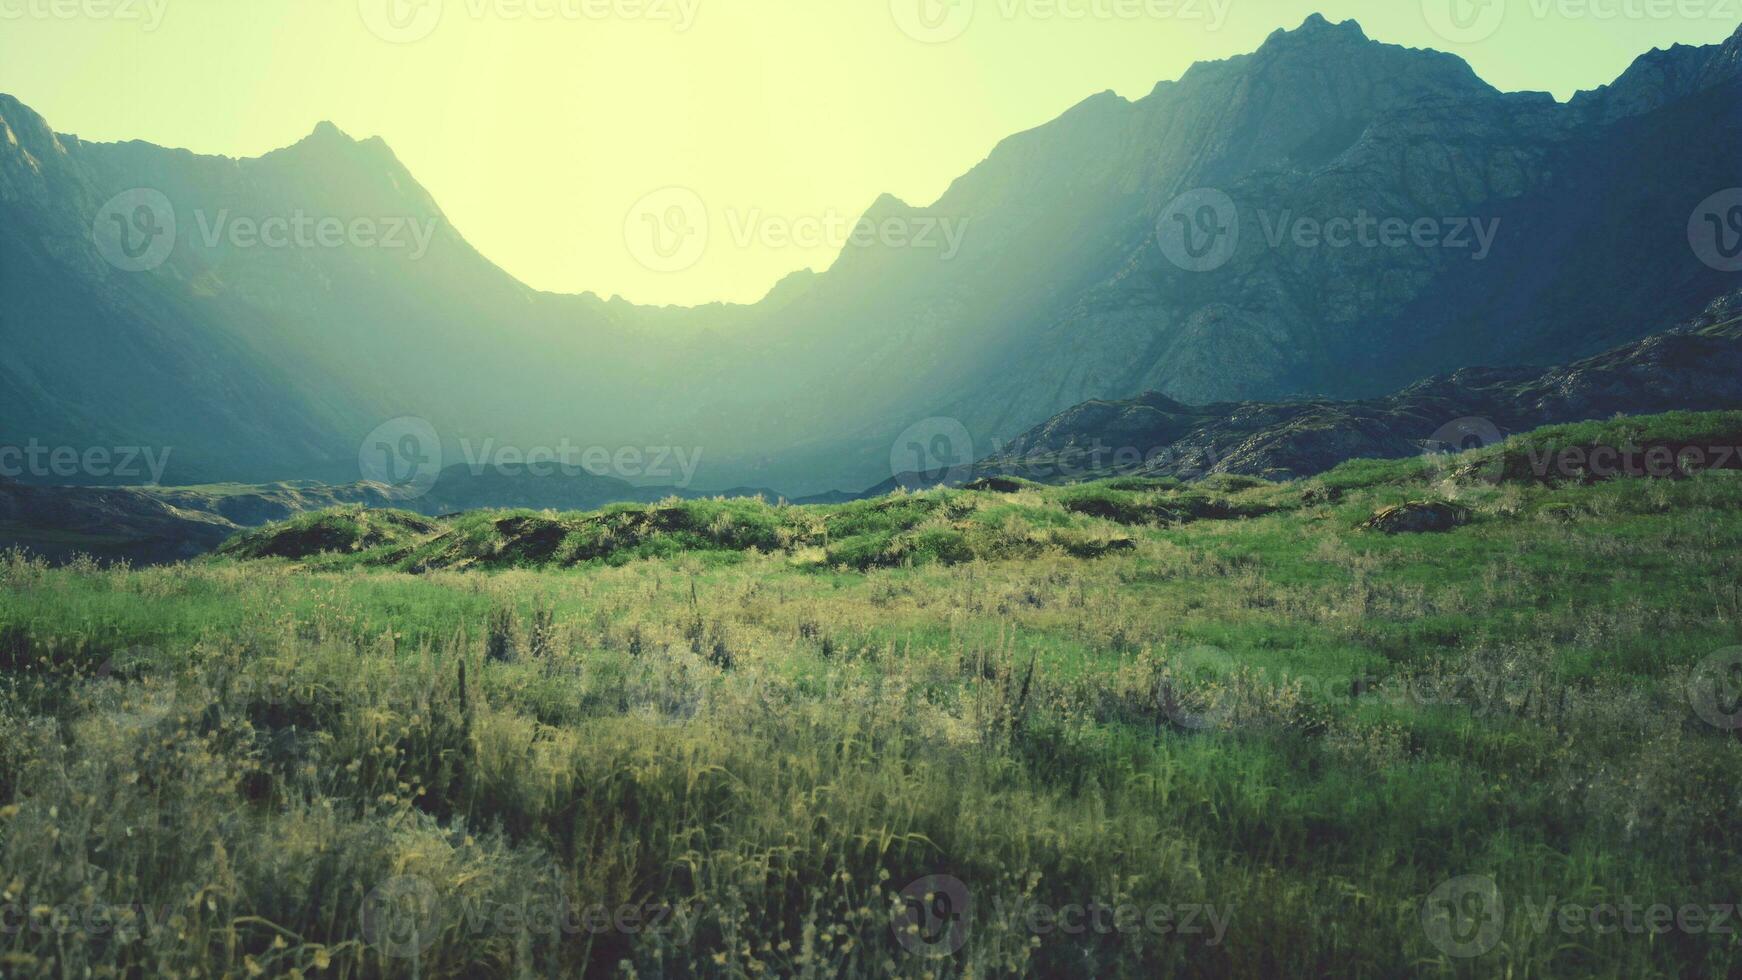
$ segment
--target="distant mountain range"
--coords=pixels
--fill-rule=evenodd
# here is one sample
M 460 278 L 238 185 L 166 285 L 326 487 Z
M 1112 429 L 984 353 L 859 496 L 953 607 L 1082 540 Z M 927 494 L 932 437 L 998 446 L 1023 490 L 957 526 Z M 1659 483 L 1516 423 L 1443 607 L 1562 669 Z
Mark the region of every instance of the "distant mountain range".
M 1134 102 L 1104 92 L 1037 129 L 1008 138 L 928 208 L 880 198 L 864 220 L 911 229 L 946 220 L 964 233 L 957 250 L 904 246 L 887 238 L 848 247 L 827 272 L 794 274 L 757 305 L 660 308 L 531 290 L 476 253 L 381 140 L 355 141 L 325 123 L 300 143 L 253 160 L 211 157 L 139 143 L 97 144 L 60 134 L 14 98 L 0 101 L 0 445 L 173 447 L 166 482 L 358 481 L 365 436 L 395 417 L 427 419 L 453 465 L 463 440 L 516 446 L 691 447 L 705 452 L 692 489 L 769 485 L 793 496 L 885 480 L 896 434 L 930 416 L 956 419 L 980 456 L 1074 405 L 1153 393 L 1183 403 L 1370 398 L 1468 365 L 1542 366 L 1606 350 L 1692 316 L 1735 287 L 1742 183 L 1742 31 L 1722 45 L 1650 52 L 1611 85 L 1560 104 L 1547 95 L 1497 92 L 1454 55 L 1372 42 L 1357 25 L 1313 17 L 1246 56 L 1199 65 Z M 20 482 L 116 482 L 111 476 L 25 473 Z
M 613 503 L 653 503 L 669 496 L 700 497 L 696 492 L 635 486 L 623 480 L 589 474 L 473 472 L 461 465 L 444 471 L 429 489 L 365 481 L 337 484 L 303 481 L 258 484 L 226 483 L 190 486 L 32 486 L 0 477 L 0 551 L 15 546 L 57 561 L 83 554 L 102 560 L 149 564 L 178 561 L 209 552 L 240 531 L 311 511 L 351 505 L 414 511 L 434 518 L 477 509 L 594 510 Z M 769 489 L 742 487 L 723 491 L 722 496 L 779 498 Z M 850 495 L 831 495 L 793 502 L 832 502 Z
M 1250 402 L 1188 406 L 1153 391 L 1128 400 L 1091 402 L 1077 406 L 1030 430 L 956 478 L 961 481 L 992 476 L 1016 476 L 1049 484 L 1125 475 L 1195 479 L 1223 473 L 1283 480 L 1314 476 L 1351 459 L 1386 459 L 1474 448 L 1545 426 L 1625 415 L 1742 409 L 1742 290 L 1719 299 L 1694 320 L 1660 334 L 1546 371 L 1528 368 L 1470 368 L 1415 384 L 1387 397 L 1356 401 Z
M 793 503 L 833 503 L 946 482 L 978 489 L 1008 489 L 1004 477 L 1059 484 L 1123 476 L 1168 477 L 1191 481 L 1224 473 L 1281 480 L 1315 476 L 1351 459 L 1384 459 L 1475 448 L 1543 426 L 1629 414 L 1742 409 L 1742 289 L 1716 301 L 1698 317 L 1673 329 L 1551 370 L 1472 368 L 1410 386 L 1388 397 L 1356 401 L 1245 402 L 1190 406 L 1153 391 L 1125 401 L 1088 401 L 1035 427 L 983 460 L 938 474 L 903 473 L 857 494 L 833 493 L 789 501 Z M 208 552 L 241 530 L 311 511 L 345 505 L 410 510 L 434 517 L 475 509 L 593 510 L 613 502 L 654 502 L 668 493 L 598 476 L 476 474 L 457 466 L 442 474 L 425 493 L 367 481 L 334 486 L 305 482 L 253 486 L 232 484 L 191 487 L 36 487 L 0 479 L 0 549 L 17 546 L 62 561 L 77 554 L 142 563 L 176 561 Z M 774 491 L 735 487 L 720 495 L 779 497 Z

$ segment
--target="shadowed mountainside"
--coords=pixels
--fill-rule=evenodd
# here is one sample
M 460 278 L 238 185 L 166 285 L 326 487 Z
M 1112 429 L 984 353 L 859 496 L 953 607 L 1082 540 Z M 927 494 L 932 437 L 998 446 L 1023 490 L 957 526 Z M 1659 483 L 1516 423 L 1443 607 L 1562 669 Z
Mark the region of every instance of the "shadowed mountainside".
M 1542 365 L 1639 338 L 1641 326 L 1686 319 L 1734 284 L 1689 247 L 1689 215 L 1742 172 L 1742 33 L 1722 45 L 1651 52 L 1611 85 L 1561 104 L 1542 94 L 1497 92 L 1454 55 L 1385 44 L 1316 15 L 1250 54 L 1197 66 L 1134 102 L 1103 92 L 1042 127 L 1010 137 L 927 208 L 882 197 L 865 214 L 869 222 L 952 221 L 965 232 L 960 249 L 850 245 L 826 272 L 794 274 L 758 305 L 660 309 L 529 289 L 476 253 L 381 140 L 354 141 L 326 123 L 296 145 L 252 160 L 210 157 L 138 143 L 98 144 L 59 134 L 18 101 L 0 96 L 0 338 L 15 355 L 0 365 L 0 442 L 176 447 L 168 482 L 354 480 L 363 435 L 398 415 L 428 419 L 451 455 L 461 439 L 514 445 L 691 446 L 708 450 L 699 486 L 773 486 L 796 496 L 885 478 L 895 434 L 927 416 L 958 418 L 979 446 L 1010 438 L 1074 404 L 1156 391 L 1184 402 L 1366 397 L 1470 364 Z M 177 219 L 173 250 L 159 267 L 129 273 L 104 262 L 92 238 L 116 195 L 142 187 L 161 193 Z M 236 219 L 356 218 L 402 229 L 403 247 L 260 247 L 233 237 Z M 1225 233 L 1239 233 L 1223 262 L 1197 272 L 1164 257 L 1182 194 L 1207 187 L 1226 195 Z M 1301 247 L 1291 228 L 1342 219 L 1433 222 L 1432 247 Z
M 1188 406 L 1153 391 L 1130 400 L 1086 402 L 1039 425 L 977 465 L 976 472 L 1055 482 L 1128 473 L 1193 478 L 1220 473 L 1287 479 L 1315 475 L 1353 458 L 1397 458 L 1453 446 L 1461 449 L 1546 425 L 1677 410 L 1704 411 L 1742 408 L 1742 295 L 1739 291 L 1716 301 L 1697 318 L 1672 330 L 1552 370 L 1471 368 L 1416 384 L 1385 398 L 1360 401 L 1249 402 Z

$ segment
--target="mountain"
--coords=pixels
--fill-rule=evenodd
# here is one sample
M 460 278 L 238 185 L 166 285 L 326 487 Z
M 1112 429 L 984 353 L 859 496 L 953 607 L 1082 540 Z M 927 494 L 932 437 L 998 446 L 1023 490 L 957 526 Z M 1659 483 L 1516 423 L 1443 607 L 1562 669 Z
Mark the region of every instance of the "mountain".
M 428 420 L 455 459 L 462 439 L 530 448 L 572 442 L 617 446 L 658 433 L 639 426 L 652 365 L 668 352 L 687 356 L 695 320 L 597 299 L 536 293 L 496 268 L 469 246 L 381 140 L 355 141 L 327 123 L 293 146 L 250 160 L 200 156 L 141 143 L 97 144 L 55 134 L 39 116 L 9 97 L 0 102 L 0 335 L 14 354 L 4 364 L 4 440 L 59 445 L 149 446 L 171 449 L 171 482 L 311 477 L 338 482 L 358 479 L 358 454 L 367 434 L 397 416 Z M 145 268 L 126 267 L 125 242 L 101 242 L 116 219 L 141 249 L 153 228 L 170 249 Z M 730 329 L 732 311 L 722 308 L 709 318 L 709 330 Z
M 1690 222 L 1742 173 L 1742 31 L 1722 45 L 1651 52 L 1610 85 L 1560 104 L 1543 94 L 1497 92 L 1454 55 L 1374 42 L 1354 23 L 1312 17 L 1246 55 L 1197 66 L 1138 100 L 1097 94 L 1046 125 L 1008 138 L 928 207 L 882 197 L 866 211 L 866 227 L 899 227 L 928 245 L 883 239 L 848 246 L 826 272 L 794 275 L 757 305 L 659 308 L 530 290 L 477 253 L 381 140 L 354 140 L 327 124 L 289 148 L 244 161 L 59 135 L 17 100 L 0 98 L 0 338 L 15 354 L 0 364 L 0 444 L 174 447 L 166 481 L 358 480 L 360 446 L 380 424 L 408 415 L 428 421 L 452 464 L 468 445 L 682 447 L 704 452 L 696 487 L 772 486 L 795 496 L 887 478 L 896 434 L 931 416 L 955 418 L 978 447 L 1011 438 L 1073 405 L 1154 391 L 1181 402 L 1371 397 L 1470 364 L 1542 366 L 1639 339 L 1645 325 L 1685 320 L 1734 286 L 1734 272 L 1690 245 Z M 260 247 L 251 223 L 300 217 L 399 230 L 397 248 L 340 235 L 336 246 Z M 176 219 L 174 247 L 158 266 L 130 273 L 101 257 L 143 247 L 157 216 L 126 191 L 156 191 Z M 1369 228 L 1361 242 L 1339 248 L 1338 229 Z M 1394 219 L 1405 232 L 1379 240 L 1379 223 Z M 639 486 L 660 481 L 627 471 L 610 475 Z
M 1024 433 L 961 477 L 1014 476 L 1051 484 L 1120 474 L 1193 479 L 1219 473 L 1288 479 L 1317 475 L 1353 458 L 1402 458 L 1450 447 L 1467 448 L 1548 425 L 1674 411 L 1716 411 L 1742 408 L 1742 290 L 1717 300 L 1697 317 L 1669 331 L 1546 371 L 1511 368 L 1471 368 L 1417 383 L 1387 397 L 1356 401 L 1245 402 L 1187 406 L 1155 391 L 1121 401 L 1092 401 L 1073 408 Z
M 139 565 L 178 561 L 209 552 L 240 530 L 309 511 L 349 504 L 389 508 L 401 502 L 391 487 L 366 484 L 331 488 L 315 484 L 281 484 L 257 487 L 222 485 L 196 488 L 100 487 L 35 487 L 0 479 L 0 549 L 21 548 L 50 560 L 63 561 L 78 555 Z
M 105 561 L 123 560 L 138 565 L 178 561 L 209 552 L 240 531 L 314 511 L 346 506 L 414 512 L 433 517 L 480 509 L 591 511 L 613 503 L 654 503 L 672 496 L 695 498 L 706 494 L 660 487 L 637 487 L 625 481 L 585 472 L 472 471 L 468 466 L 453 466 L 435 475 L 429 486 L 393 486 L 371 480 L 335 485 L 306 481 L 254 485 L 231 483 L 182 487 L 150 486 L 107 487 L 26 485 L 0 477 L 0 552 L 17 547 L 58 562 L 83 554 Z M 739 487 L 721 495 L 777 501 L 781 495 L 765 488 Z M 817 498 L 806 502 L 834 502 L 834 498 Z

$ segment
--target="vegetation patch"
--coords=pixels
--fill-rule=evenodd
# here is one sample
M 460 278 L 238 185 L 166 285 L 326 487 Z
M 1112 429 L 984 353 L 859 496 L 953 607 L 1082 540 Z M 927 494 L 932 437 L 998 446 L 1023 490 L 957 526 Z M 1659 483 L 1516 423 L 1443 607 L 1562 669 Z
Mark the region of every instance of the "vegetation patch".
M 299 516 L 287 521 L 244 532 L 232 538 L 220 547 L 219 554 L 231 558 L 281 558 L 299 560 L 330 554 L 348 554 L 403 545 L 439 532 L 441 527 L 436 521 L 407 511 L 371 509 L 357 506 L 348 506 Z
M 1727 975 L 1738 949 L 1727 932 L 1565 931 L 1546 907 L 1725 905 L 1742 891 L 1736 796 L 1742 765 L 1727 689 L 1742 633 L 1742 475 L 1717 469 L 1665 480 L 1464 483 L 1418 460 L 1352 464 L 1312 481 L 1231 489 L 1096 485 L 1003 493 L 943 490 L 812 508 L 743 501 L 666 502 L 575 514 L 506 511 L 461 515 L 293 560 L 259 560 L 235 550 L 195 563 L 138 569 L 0 555 L 0 888 L 17 909 L 158 909 L 145 928 L 97 939 L 31 928 L 0 931 L 0 968 L 8 976 L 835 976 Z M 903 942 L 911 900 L 943 875 L 962 882 L 977 909 L 1133 908 L 1175 927 L 1187 906 L 1204 931 L 1037 931 L 1026 916 L 980 914 L 951 958 L 926 958 Z M 1432 926 L 1447 888 L 1491 882 L 1509 911 L 1492 946 L 1473 955 Z M 1175 502 L 1197 493 L 1237 518 L 1123 524 L 1068 505 L 1121 494 Z M 1433 535 L 1367 533 L 1360 525 L 1378 511 L 1467 510 L 1470 521 Z M 534 912 L 635 909 L 641 928 L 565 929 Z M 1647 440 L 1687 423 L 1630 419 Z

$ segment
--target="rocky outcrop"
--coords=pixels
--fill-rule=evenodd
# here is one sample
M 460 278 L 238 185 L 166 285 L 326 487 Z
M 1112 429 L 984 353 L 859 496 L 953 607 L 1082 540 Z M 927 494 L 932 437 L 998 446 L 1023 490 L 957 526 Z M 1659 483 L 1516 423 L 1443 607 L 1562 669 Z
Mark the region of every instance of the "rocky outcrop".
M 1664 333 L 1550 370 L 1473 368 L 1418 383 L 1390 396 L 1373 400 L 1185 405 L 1154 392 L 1120 402 L 1094 402 L 1074 408 L 1028 431 L 976 466 L 976 473 L 1014 475 L 1044 482 L 1067 482 L 1088 477 L 1133 474 L 1191 478 L 1227 473 L 1284 479 L 1314 475 L 1354 458 L 1396 458 L 1448 448 L 1467 448 L 1547 425 L 1632 414 L 1742 409 L 1742 291 L 1720 298 L 1694 319 Z
M 1362 525 L 1363 529 L 1386 534 L 1421 533 L 1444 533 L 1468 523 L 1471 514 L 1467 508 L 1440 501 L 1410 502 L 1381 509 Z

